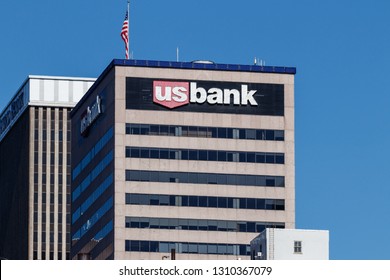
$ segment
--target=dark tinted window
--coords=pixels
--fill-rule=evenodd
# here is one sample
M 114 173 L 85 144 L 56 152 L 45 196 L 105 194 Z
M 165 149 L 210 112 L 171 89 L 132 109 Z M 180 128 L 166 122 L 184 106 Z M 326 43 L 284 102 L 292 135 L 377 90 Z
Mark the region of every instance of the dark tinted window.
M 147 205 L 157 205 L 186 206 L 195 207 L 230 208 L 253 209 L 280 210 L 285 210 L 284 200 L 266 199 L 242 198 L 211 197 L 199 196 L 174 196 L 150 194 L 126 194 L 126 204 Z M 205 205 L 207 200 L 207 206 Z
M 126 134 L 141 135 L 149 135 L 172 136 L 181 136 L 209 138 L 219 138 L 238 139 L 259 140 L 280 141 L 284 141 L 284 130 L 263 130 L 236 128 L 213 127 L 189 126 L 175 126 L 147 124 L 126 124 L 126 129 L 125 127 Z

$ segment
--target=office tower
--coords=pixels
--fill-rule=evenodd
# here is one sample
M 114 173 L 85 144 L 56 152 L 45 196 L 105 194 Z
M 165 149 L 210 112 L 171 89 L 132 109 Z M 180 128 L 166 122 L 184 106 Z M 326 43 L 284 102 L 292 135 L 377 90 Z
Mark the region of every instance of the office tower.
M 177 62 L 128 60 L 113 60 L 71 113 L 72 125 L 72 194 L 71 259 L 161 259 L 169 257 L 173 249 L 177 259 L 250 259 L 250 241 L 266 228 L 295 228 L 294 103 L 294 82 L 295 68 L 248 65 L 218 64 L 206 61 Z
M 71 109 L 93 83 L 95 79 L 88 79 L 61 77 L 29 76 L 0 115 L 0 252 L 0 256 L 9 259 L 69 259 L 70 207 L 69 203 L 70 189 L 70 122 L 69 113 Z

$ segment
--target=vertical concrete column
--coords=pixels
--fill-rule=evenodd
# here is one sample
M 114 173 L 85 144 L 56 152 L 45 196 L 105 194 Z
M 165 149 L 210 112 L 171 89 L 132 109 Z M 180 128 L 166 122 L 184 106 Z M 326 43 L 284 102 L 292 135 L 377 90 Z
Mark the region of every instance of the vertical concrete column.
M 59 227 L 58 220 L 58 193 L 59 167 L 58 169 L 59 163 L 58 157 L 59 155 L 59 109 L 55 107 L 54 120 L 54 187 L 54 222 L 53 220 L 54 226 L 54 251 L 53 249 L 54 255 L 54 260 L 58 260 L 58 225 Z
M 286 222 L 286 228 L 295 229 L 295 131 L 294 98 L 294 76 L 293 75 L 286 77 L 285 88 L 285 155 L 285 164 L 286 172 L 285 170 L 286 182 L 285 188 L 286 194 L 285 200 Z
M 46 126 L 47 124 L 46 131 L 46 224 L 45 229 L 46 227 L 46 236 L 45 240 L 46 246 L 45 252 L 46 256 L 46 260 L 50 259 L 50 232 L 51 234 L 50 227 L 51 222 L 50 219 L 50 212 L 51 214 L 50 208 L 51 200 L 50 202 L 51 186 L 51 172 L 50 168 L 51 164 L 51 128 L 51 108 L 47 108 L 46 111 Z
M 66 245 L 67 241 L 66 239 L 67 227 L 66 212 L 67 208 L 67 204 L 69 203 L 66 198 L 67 198 L 67 140 L 68 142 L 67 135 L 67 131 L 68 127 L 67 124 L 68 116 L 68 112 L 66 108 L 64 108 L 63 111 L 63 139 L 62 146 L 63 144 L 62 165 L 62 175 L 63 173 L 62 180 L 62 259 L 66 260 Z
M 28 162 L 29 170 L 29 203 L 28 207 L 29 209 L 28 214 L 29 212 L 28 233 L 28 259 L 31 260 L 33 259 L 34 245 L 34 152 L 35 134 L 34 136 L 35 128 L 35 108 L 30 106 L 29 113 L 29 122 L 30 120 L 29 127 L 29 164 Z
M 43 134 L 43 109 L 41 106 L 38 110 L 38 175 L 37 173 L 38 179 L 38 214 L 37 212 L 38 219 L 37 242 L 37 258 L 38 260 L 42 259 L 42 166 Z

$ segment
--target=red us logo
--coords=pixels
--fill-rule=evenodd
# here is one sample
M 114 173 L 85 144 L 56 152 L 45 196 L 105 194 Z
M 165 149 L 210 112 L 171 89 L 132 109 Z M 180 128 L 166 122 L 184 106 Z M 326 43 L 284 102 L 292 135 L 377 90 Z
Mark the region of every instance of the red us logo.
M 170 109 L 178 107 L 185 105 L 189 103 L 189 82 L 183 82 L 161 81 L 153 81 L 153 102 L 161 105 Z

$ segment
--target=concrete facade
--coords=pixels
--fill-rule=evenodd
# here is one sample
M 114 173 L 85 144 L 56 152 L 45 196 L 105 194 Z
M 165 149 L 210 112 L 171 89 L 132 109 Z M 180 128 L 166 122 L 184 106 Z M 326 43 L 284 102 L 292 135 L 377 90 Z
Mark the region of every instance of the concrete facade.
M 75 108 L 72 112 L 72 154 L 76 155 L 72 160 L 72 171 L 81 162 L 87 151 L 89 151 L 111 126 L 114 130 L 113 138 L 107 145 L 107 152 L 112 150 L 114 154 L 113 163 L 106 166 L 114 175 L 114 180 L 106 195 L 113 195 L 113 211 L 108 211 L 106 215 L 111 215 L 100 227 L 104 227 L 111 218 L 113 223 L 112 230 L 106 237 L 113 247 L 102 257 L 102 249 L 96 250 L 87 249 L 90 239 L 83 240 L 83 230 L 92 218 L 81 217 L 72 231 L 73 241 L 72 258 L 77 258 L 78 254 L 90 253 L 93 258 L 126 259 L 160 259 L 168 254 L 164 246 L 176 249 L 176 259 L 249 259 L 249 247 L 244 255 L 243 249 L 259 232 L 243 232 L 238 229 L 230 231 L 220 230 L 202 230 L 199 222 L 197 230 L 174 228 L 153 228 L 149 226 L 133 226 L 125 221 L 135 217 L 162 221 L 176 219 L 188 221 L 259 222 L 291 229 L 295 228 L 295 169 L 294 146 L 294 72 L 268 71 L 255 66 L 250 70 L 218 70 L 218 64 L 211 70 L 202 69 L 202 65 L 192 64 L 192 69 L 184 69 L 180 66 L 163 67 L 142 65 L 128 64 L 122 61 L 114 61 L 106 70 L 94 86 Z M 125 98 L 129 90 L 128 77 L 141 79 L 215 82 L 282 85 L 284 94 L 283 115 L 279 116 L 204 112 L 190 111 L 181 112 L 174 109 L 158 110 L 128 109 L 129 98 Z M 135 171 L 170 172 L 220 174 L 279 176 L 284 178 L 284 187 L 271 187 L 246 185 L 210 184 L 124 180 L 129 170 Z M 179 149 L 252 152 L 276 153 L 284 155 L 284 164 L 278 164 L 243 162 L 226 162 L 206 160 L 175 160 L 163 158 L 148 158 L 125 156 L 125 151 L 130 151 L 130 147 L 142 147 L 139 149 L 165 149 L 171 151 Z M 280 141 L 194 137 L 179 137 L 172 135 L 154 135 L 130 134 L 125 130 L 128 124 L 153 125 L 177 127 L 212 127 L 216 128 L 277 130 L 284 132 L 284 140 Z M 179 207 L 172 205 L 144 205 L 127 201 L 128 194 L 163 196 L 170 196 L 179 200 L 190 197 L 215 197 L 222 200 L 231 198 L 235 202 L 242 198 L 282 201 L 284 210 L 207 207 Z M 88 136 L 81 136 L 79 124 L 88 107 L 93 105 L 97 96 L 102 96 L 102 104 L 103 112 L 91 126 Z M 92 182 L 82 199 L 77 198 L 72 208 L 72 213 L 78 209 L 104 179 L 98 177 L 96 183 Z M 80 186 L 88 171 L 82 171 L 73 181 L 72 193 Z M 91 170 L 104 155 L 98 155 L 85 170 Z M 97 202 L 92 205 L 91 215 L 99 208 Z M 81 236 L 75 231 L 81 229 Z M 218 248 L 214 254 L 214 245 Z

